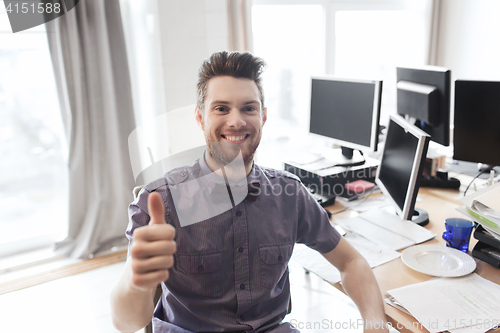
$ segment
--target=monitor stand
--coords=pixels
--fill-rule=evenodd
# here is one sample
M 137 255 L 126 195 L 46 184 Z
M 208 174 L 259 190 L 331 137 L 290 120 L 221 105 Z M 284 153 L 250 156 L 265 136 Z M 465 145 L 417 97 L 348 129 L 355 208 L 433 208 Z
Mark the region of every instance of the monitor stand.
M 421 226 L 426 226 L 429 222 L 429 216 L 427 212 L 428 211 L 418 208 L 415 207 L 413 213 L 411 220 L 411 222 L 412 222 Z M 399 215 L 394 207 L 390 206 L 383 208 L 386 212 L 393 214 L 399 217 Z
M 413 214 L 411 218 L 411 221 L 421 226 L 424 226 L 428 224 L 429 222 L 429 216 L 427 212 L 427 211 L 424 210 L 419 208 L 414 208 Z
M 291 162 L 298 165 L 308 165 L 313 164 L 318 167 L 314 170 L 323 170 L 335 167 L 350 167 L 363 165 L 366 162 L 364 157 L 358 150 L 354 150 L 349 148 L 342 147 L 340 148 L 326 148 L 317 153 L 307 152 L 301 152 L 296 154 L 290 158 Z
M 316 170 L 322 170 L 334 167 L 350 167 L 362 165 L 365 163 L 365 159 L 360 151 L 351 149 L 352 148 L 341 147 L 340 149 L 338 148 L 329 149 L 324 151 L 323 155 L 325 159 L 325 164 L 326 165 Z

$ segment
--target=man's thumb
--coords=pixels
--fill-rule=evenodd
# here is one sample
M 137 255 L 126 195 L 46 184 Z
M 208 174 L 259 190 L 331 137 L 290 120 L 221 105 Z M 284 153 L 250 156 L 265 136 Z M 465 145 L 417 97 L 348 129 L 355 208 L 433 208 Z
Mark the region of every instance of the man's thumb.
M 149 225 L 156 224 L 165 224 L 164 211 L 164 207 L 163 202 L 160 195 L 154 192 L 149 195 L 148 200 L 148 208 L 149 214 L 151 219 L 150 220 Z

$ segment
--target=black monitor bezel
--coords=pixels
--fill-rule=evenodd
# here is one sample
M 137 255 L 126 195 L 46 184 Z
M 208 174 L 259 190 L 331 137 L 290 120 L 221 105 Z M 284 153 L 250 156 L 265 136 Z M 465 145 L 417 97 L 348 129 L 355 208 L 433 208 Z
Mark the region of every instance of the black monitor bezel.
M 460 146 L 460 140 L 471 141 L 470 135 L 472 123 L 469 121 L 462 123 L 460 119 L 460 108 L 465 107 L 459 99 L 465 97 L 472 98 L 479 103 L 481 102 L 481 96 L 471 96 L 478 89 L 483 94 L 487 93 L 488 89 L 487 85 L 498 85 L 498 93 L 500 93 L 500 81 L 463 80 L 455 80 L 455 84 L 454 109 L 455 117 L 453 133 L 453 159 L 456 160 L 488 164 L 493 166 L 500 165 L 500 154 L 498 148 L 498 142 L 472 142 L 467 145 L 470 149 L 464 149 L 465 145 Z M 483 153 L 485 147 L 490 151 L 495 150 L 498 158 L 492 157 L 491 153 Z M 478 106 L 471 111 L 477 115 Z M 471 85 L 476 86 L 482 86 L 482 89 L 477 88 L 471 87 Z M 497 125 L 499 124 L 489 121 L 489 125 Z M 493 96 L 499 100 L 498 94 Z M 500 130 L 496 132 L 500 137 Z M 466 87 L 459 87 L 464 84 Z M 457 146 L 457 137 L 459 141 Z M 493 148 L 488 149 L 489 146 Z M 500 109 L 497 111 L 500 113 Z

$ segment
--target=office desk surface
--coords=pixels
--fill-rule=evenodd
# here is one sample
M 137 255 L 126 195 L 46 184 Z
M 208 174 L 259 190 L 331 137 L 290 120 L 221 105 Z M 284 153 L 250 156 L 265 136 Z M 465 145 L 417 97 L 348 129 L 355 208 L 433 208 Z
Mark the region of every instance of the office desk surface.
M 460 195 L 458 191 L 454 190 L 433 189 L 421 188 L 418 195 L 419 199 L 416 206 L 428 212 L 430 221 L 426 228 L 434 232 L 437 236 L 425 244 L 434 244 L 445 245 L 445 241 L 441 237 L 444 230 L 444 220 L 451 217 L 465 217 L 455 209 L 461 205 L 457 200 Z M 387 291 L 393 289 L 412 284 L 426 281 L 434 277 L 413 270 L 405 265 L 400 258 L 374 268 L 373 271 L 377 280 L 383 296 L 387 297 Z M 388 320 L 392 322 L 393 326 L 401 332 L 429 332 L 419 324 L 414 318 L 391 306 L 386 304 L 385 309 Z M 500 270 L 480 260 L 476 260 L 477 266 L 475 272 L 481 276 L 500 285 Z M 337 215 L 334 215 L 333 221 L 337 219 L 350 217 L 357 213 L 347 211 L 343 211 Z M 341 211 L 342 207 L 340 203 L 337 203 L 329 208 L 331 212 Z M 340 282 L 333 286 L 344 292 Z M 471 250 L 477 241 L 471 237 L 471 243 L 470 248 Z M 500 333 L 500 329 L 490 332 Z

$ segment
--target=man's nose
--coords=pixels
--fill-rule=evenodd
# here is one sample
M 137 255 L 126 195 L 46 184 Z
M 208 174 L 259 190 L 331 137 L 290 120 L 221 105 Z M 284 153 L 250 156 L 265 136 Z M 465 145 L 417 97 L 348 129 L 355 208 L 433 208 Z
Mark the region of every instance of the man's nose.
M 246 125 L 246 122 L 244 118 L 244 114 L 238 110 L 231 110 L 231 111 L 228 116 L 229 117 L 227 123 L 228 126 L 238 128 L 242 127 Z

